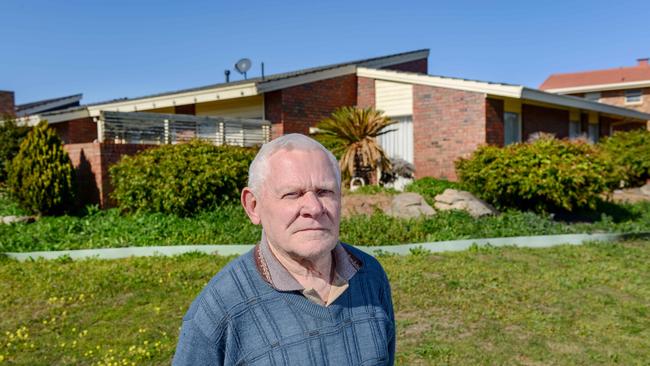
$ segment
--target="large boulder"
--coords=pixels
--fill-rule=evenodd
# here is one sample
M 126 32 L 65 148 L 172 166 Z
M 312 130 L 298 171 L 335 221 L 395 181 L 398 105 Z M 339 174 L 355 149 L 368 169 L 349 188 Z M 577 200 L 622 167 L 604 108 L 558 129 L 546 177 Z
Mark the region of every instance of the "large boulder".
M 499 212 L 492 206 L 486 202 L 476 197 L 469 192 L 452 189 L 446 189 L 443 193 L 436 196 L 434 207 L 438 210 L 460 210 L 467 211 L 472 216 L 476 218 L 489 215 L 497 215 Z
M 387 215 L 399 218 L 414 218 L 422 216 L 430 216 L 435 214 L 435 210 L 429 205 L 425 201 L 422 196 L 416 193 L 400 193 L 402 194 L 395 195 L 392 200 L 391 205 L 385 212 Z

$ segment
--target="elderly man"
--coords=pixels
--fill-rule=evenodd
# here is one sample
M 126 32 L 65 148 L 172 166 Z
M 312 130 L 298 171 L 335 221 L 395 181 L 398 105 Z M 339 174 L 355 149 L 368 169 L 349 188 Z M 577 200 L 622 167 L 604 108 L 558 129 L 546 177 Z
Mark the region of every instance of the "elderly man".
M 262 224 L 262 240 L 250 251 L 231 262 L 212 279 L 191 305 L 184 319 L 173 363 L 179 365 L 388 365 L 394 362 L 395 338 L 394 317 L 389 283 L 381 266 L 374 258 L 338 240 L 341 205 L 341 184 L 339 167 L 333 155 L 319 143 L 303 135 L 289 134 L 263 145 L 250 167 L 248 187 L 242 190 L 241 203 L 253 224 Z

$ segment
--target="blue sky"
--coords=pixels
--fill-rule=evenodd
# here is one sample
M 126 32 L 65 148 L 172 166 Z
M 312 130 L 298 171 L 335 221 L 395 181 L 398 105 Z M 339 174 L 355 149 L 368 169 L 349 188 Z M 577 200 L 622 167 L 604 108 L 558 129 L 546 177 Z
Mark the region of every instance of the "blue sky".
M 650 56 L 650 1 L 376 1 L 189 1 L 1 0 L 0 5 L 0 90 L 14 90 L 19 103 L 78 93 L 84 93 L 84 103 L 123 97 L 132 97 L 223 82 L 223 72 L 244 56 L 254 62 L 249 75 L 258 76 L 262 60 L 268 74 L 424 48 L 430 48 L 429 74 L 520 84 L 536 87 L 551 73 L 634 65 L 637 58 Z M 233 71 L 234 80 L 240 76 Z

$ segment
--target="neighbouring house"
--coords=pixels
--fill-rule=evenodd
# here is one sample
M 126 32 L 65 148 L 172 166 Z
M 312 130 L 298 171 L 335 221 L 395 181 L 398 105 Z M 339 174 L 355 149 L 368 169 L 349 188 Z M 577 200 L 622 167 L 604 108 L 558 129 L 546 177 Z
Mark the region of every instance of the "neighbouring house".
M 18 117 L 22 117 L 41 114 L 48 112 L 76 107 L 80 106 L 80 102 L 82 98 L 82 94 L 78 94 L 27 103 L 18 105 L 15 105 L 15 97 L 13 91 L 0 91 L 0 117 L 8 116 L 13 118 Z
M 107 168 L 125 154 L 131 154 L 157 144 L 172 143 L 193 137 L 211 138 L 217 144 L 232 143 L 242 145 L 264 142 L 271 138 L 294 132 L 308 134 L 317 123 L 341 106 L 375 107 L 398 121 L 393 132 L 382 136 L 379 142 L 390 156 L 400 157 L 414 164 L 417 177 L 430 176 L 455 180 L 454 160 L 473 152 L 481 144 L 502 146 L 524 140 L 536 132 L 550 132 L 561 138 L 577 137 L 584 134 L 594 141 L 611 133 L 612 127 L 621 124 L 638 124 L 650 119 L 650 114 L 622 107 L 609 105 L 571 96 L 558 95 L 522 86 L 428 75 L 428 49 L 379 57 L 153 95 L 138 98 L 122 99 L 33 115 L 22 119 L 30 124 L 46 118 L 66 144 L 66 148 L 79 172 L 80 185 L 88 188 L 84 195 L 86 201 L 108 205 L 110 186 Z
M 589 100 L 612 105 L 624 107 L 646 113 L 650 113 L 650 67 L 649 58 L 639 58 L 636 66 L 622 67 L 599 70 L 570 73 L 560 73 L 549 76 L 540 86 L 541 90 L 558 94 L 576 96 Z M 613 126 L 614 129 L 624 130 L 644 127 L 644 124 L 628 123 L 620 123 Z M 650 120 L 645 126 L 650 130 Z

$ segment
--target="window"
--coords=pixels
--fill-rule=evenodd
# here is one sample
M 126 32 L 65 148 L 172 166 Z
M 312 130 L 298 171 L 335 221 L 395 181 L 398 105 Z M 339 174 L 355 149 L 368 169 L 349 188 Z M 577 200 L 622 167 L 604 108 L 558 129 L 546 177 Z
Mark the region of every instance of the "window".
M 585 93 L 584 99 L 591 101 L 599 102 L 601 97 L 601 93 L 599 92 L 588 92 L 590 93 Z
M 579 121 L 570 121 L 569 124 L 569 138 L 571 139 L 575 139 L 581 136 L 581 125 Z
M 504 115 L 504 145 L 507 145 L 519 142 L 521 141 L 521 122 L 518 113 L 506 112 Z
M 588 131 L 588 137 L 591 142 L 595 143 L 598 141 L 599 135 L 599 125 L 597 124 L 589 124 Z
M 642 101 L 642 92 L 639 88 L 634 90 L 626 90 L 625 93 L 625 103 L 628 104 L 632 104 L 641 103 Z
M 391 158 L 400 158 L 405 160 L 412 164 L 414 163 L 413 150 L 414 150 L 413 135 L 413 125 L 412 116 L 408 115 L 409 116 L 391 117 L 394 120 L 399 122 L 385 128 L 392 131 L 377 137 L 380 145 L 384 150 L 387 156 Z

